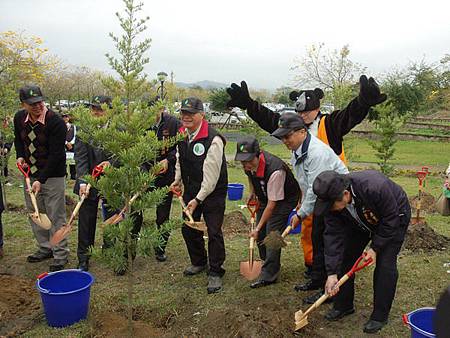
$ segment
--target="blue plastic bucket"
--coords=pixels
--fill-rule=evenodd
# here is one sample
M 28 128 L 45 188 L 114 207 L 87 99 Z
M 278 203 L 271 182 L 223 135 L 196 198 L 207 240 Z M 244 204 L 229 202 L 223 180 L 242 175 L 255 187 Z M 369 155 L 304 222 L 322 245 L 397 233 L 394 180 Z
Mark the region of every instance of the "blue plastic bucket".
M 56 272 L 40 275 L 36 283 L 37 288 L 40 292 L 45 314 L 49 326 L 56 327 L 63 327 L 71 325 L 83 319 L 86 319 L 89 307 L 90 292 L 90 288 L 95 279 L 89 272 L 73 269 L 69 269 Z
M 411 331 L 411 338 L 436 337 L 433 326 L 433 319 L 435 312 L 435 308 L 429 307 L 421 308 L 407 314 L 403 315 L 403 319 L 404 323 L 410 327 Z
M 297 227 L 291 230 L 289 234 L 297 234 L 301 232 L 301 222 Z M 292 210 L 288 218 L 288 220 L 286 226 L 290 225 L 291 220 L 294 215 L 296 214 L 296 209 Z
M 227 189 L 228 195 L 228 199 L 232 201 L 239 200 L 241 200 L 243 196 L 244 186 L 243 184 L 237 183 L 231 183 L 229 184 L 228 185 L 228 191 Z

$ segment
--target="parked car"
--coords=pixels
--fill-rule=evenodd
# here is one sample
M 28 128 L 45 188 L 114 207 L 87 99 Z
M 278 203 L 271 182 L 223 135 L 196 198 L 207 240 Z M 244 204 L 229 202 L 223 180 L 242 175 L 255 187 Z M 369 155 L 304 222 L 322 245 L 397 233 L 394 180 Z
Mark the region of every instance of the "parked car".
M 238 118 L 235 116 L 231 115 L 227 113 L 223 114 L 219 112 L 211 111 L 210 110 L 209 117 L 209 122 L 215 124 L 213 123 L 220 124 L 228 123 L 231 124 L 238 124 L 239 122 Z
M 286 107 L 282 108 L 283 109 L 276 111 L 281 115 L 282 115 L 286 113 L 296 113 L 294 107 Z

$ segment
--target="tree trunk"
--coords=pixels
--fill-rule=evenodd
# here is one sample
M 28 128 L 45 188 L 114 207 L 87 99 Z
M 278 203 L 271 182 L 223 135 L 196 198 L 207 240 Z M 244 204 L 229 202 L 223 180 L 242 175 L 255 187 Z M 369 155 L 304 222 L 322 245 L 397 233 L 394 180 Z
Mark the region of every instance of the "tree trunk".
M 134 280 L 133 271 L 132 246 L 132 240 L 130 232 L 127 232 L 127 239 L 126 243 L 127 247 L 128 271 L 127 270 L 128 276 L 127 282 L 128 292 L 128 327 L 129 337 L 133 337 L 133 324 L 132 320 L 133 306 L 133 284 Z

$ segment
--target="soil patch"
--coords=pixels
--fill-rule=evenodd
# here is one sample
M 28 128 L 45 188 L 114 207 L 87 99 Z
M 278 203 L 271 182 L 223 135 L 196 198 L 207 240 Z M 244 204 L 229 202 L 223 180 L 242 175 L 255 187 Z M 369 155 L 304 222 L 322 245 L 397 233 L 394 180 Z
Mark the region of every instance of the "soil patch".
M 419 223 L 409 225 L 406 236 L 404 244 L 404 248 L 414 251 L 423 250 L 428 252 L 434 250 L 444 250 L 450 246 L 450 238 L 444 236 L 435 232 L 426 222 L 417 222 Z
M 434 197 L 430 194 L 426 192 L 422 192 L 421 197 L 421 211 L 425 211 L 427 213 L 432 213 L 436 212 L 435 203 L 436 201 Z M 415 215 L 416 207 L 417 209 L 418 196 L 416 195 L 417 196 L 409 197 L 409 199 L 412 210 L 413 215 Z
M 25 206 L 23 205 L 19 205 L 12 203 L 7 202 L 7 210 L 10 212 L 14 212 L 25 213 L 27 212 Z
M 250 230 L 250 224 L 245 215 L 240 210 L 236 210 L 229 213 L 224 216 L 223 227 L 223 232 L 225 236 L 229 237 L 233 237 L 237 235 L 244 234 L 248 234 Z
M 12 337 L 21 334 L 34 325 L 36 321 L 41 319 L 42 315 L 40 301 L 38 293 L 34 286 L 34 280 L 25 279 L 9 275 L 3 274 L 0 277 L 0 336 Z
M 95 332 L 95 337 L 107 337 L 120 338 L 129 336 L 128 331 L 128 322 L 126 318 L 116 313 L 103 313 L 98 315 L 94 319 Z M 133 321 L 133 337 L 141 338 L 152 337 L 161 337 L 164 332 L 159 329 L 155 328 L 148 324 L 141 321 Z

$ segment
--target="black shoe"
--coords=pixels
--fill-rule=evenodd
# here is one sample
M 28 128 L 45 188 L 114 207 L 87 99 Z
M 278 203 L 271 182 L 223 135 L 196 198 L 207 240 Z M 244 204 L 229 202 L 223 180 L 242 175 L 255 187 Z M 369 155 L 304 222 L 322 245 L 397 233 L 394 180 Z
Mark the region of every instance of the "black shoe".
M 323 289 L 320 289 L 319 291 L 315 293 L 304 298 L 303 299 L 303 303 L 306 304 L 314 304 L 324 293 Z M 324 303 L 328 304 L 333 302 L 333 298 L 330 298 L 330 297 L 326 299 Z
M 34 263 L 43 261 L 48 259 L 53 258 L 53 254 L 50 250 L 48 253 L 43 253 L 39 251 L 27 257 L 27 262 Z
M 210 294 L 220 292 L 222 289 L 222 278 L 219 276 L 210 276 L 212 275 L 208 276 L 208 280 L 207 293 Z
M 298 292 L 299 291 L 304 291 L 317 290 L 323 287 L 323 283 L 319 283 L 311 280 L 309 280 L 305 282 L 294 286 L 294 290 Z
M 80 261 L 77 268 L 82 271 L 89 271 L 89 262 L 87 261 Z
M 330 321 L 336 321 L 346 316 L 354 313 L 355 311 L 354 307 L 350 309 L 341 311 L 341 310 L 332 309 L 325 315 L 325 319 L 329 320 Z
M 165 262 L 167 260 L 167 256 L 163 253 L 157 253 L 159 254 L 155 254 L 155 257 L 158 262 Z
M 114 274 L 117 276 L 122 276 L 126 274 L 127 268 L 119 268 L 121 269 L 114 270 Z
M 68 261 L 66 260 L 68 259 L 54 259 L 52 263 L 49 266 L 49 270 L 50 272 L 54 272 L 58 271 L 63 270 Z
M 256 281 L 250 285 L 250 288 L 258 288 L 263 287 L 276 283 L 276 281 L 268 281 L 262 280 L 258 280 Z
M 387 324 L 387 319 L 386 321 L 382 321 L 370 320 L 364 324 L 363 332 L 368 333 L 375 333 L 379 331 L 383 327 Z

